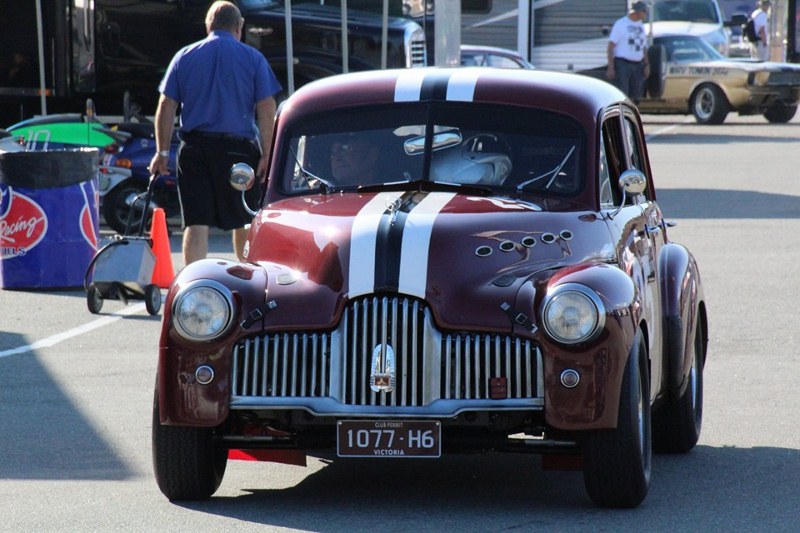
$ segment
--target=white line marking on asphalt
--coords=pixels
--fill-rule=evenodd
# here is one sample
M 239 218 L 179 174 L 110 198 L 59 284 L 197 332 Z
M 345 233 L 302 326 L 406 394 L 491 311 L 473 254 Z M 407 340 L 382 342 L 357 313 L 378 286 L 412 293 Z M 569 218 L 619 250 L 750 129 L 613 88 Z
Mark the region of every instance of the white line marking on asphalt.
M 25 353 L 39 349 L 50 347 L 63 341 L 99 328 L 114 322 L 126 316 L 138 313 L 145 309 L 145 303 L 143 302 L 128 306 L 121 310 L 83 325 L 34 342 L 30 344 L 2 351 L 0 351 L 0 358 Z
M 683 123 L 679 124 L 674 124 L 655 131 L 647 135 L 646 136 L 646 141 L 649 141 L 656 137 L 660 135 L 665 134 L 681 126 L 688 124 L 694 120 L 692 116 L 685 118 Z

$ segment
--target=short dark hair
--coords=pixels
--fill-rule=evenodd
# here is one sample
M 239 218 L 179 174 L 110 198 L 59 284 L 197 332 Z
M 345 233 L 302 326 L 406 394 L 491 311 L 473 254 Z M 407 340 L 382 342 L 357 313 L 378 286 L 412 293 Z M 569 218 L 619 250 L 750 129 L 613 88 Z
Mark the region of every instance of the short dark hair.
M 243 19 L 239 10 L 233 3 L 224 0 L 220 0 L 213 3 L 208 10 L 205 21 L 207 33 L 218 29 L 233 32 L 239 29 Z

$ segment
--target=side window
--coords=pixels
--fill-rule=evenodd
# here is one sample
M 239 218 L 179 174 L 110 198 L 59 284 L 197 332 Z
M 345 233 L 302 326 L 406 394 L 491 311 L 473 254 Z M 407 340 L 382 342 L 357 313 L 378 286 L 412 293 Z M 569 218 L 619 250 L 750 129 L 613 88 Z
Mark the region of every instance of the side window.
M 602 128 L 602 133 L 599 151 L 599 179 L 600 203 L 602 208 L 610 208 L 619 204 L 622 197 L 618 182 L 621 172 L 626 169 L 624 148 L 619 126 L 619 116 L 607 116 Z
M 645 167 L 642 162 L 643 160 L 641 147 L 638 141 L 638 137 L 636 133 L 635 125 L 627 117 L 624 122 L 625 126 L 625 140 L 627 144 L 633 168 L 640 170 L 645 172 Z
M 613 199 L 610 176 L 606 154 L 604 139 L 601 139 L 599 152 L 600 156 L 599 165 L 598 164 L 600 185 L 599 189 L 600 193 L 600 202 L 601 208 L 608 208 L 613 207 Z
M 649 181 L 648 169 L 645 159 L 645 153 L 642 139 L 638 133 L 638 128 L 635 122 L 629 117 L 625 117 L 624 123 L 625 135 L 625 141 L 627 144 L 632 167 L 637 169 L 643 172 Z M 649 186 L 645 191 L 644 194 L 647 199 L 651 199 Z

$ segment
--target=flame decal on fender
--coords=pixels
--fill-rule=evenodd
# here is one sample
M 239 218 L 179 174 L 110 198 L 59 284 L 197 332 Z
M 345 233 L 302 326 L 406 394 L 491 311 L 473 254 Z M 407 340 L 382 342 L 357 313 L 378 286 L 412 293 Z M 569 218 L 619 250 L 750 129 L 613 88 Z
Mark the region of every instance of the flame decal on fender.
M 426 289 L 431 235 L 436 217 L 456 193 L 429 193 L 412 191 L 401 194 L 396 192 L 379 193 L 362 208 L 356 217 L 352 226 L 349 268 L 349 298 L 378 291 L 398 292 L 424 298 Z

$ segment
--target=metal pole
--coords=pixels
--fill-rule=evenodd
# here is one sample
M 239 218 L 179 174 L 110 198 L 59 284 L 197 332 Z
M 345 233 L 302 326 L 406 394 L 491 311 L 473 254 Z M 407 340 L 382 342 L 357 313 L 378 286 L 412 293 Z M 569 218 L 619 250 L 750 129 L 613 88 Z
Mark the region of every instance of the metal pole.
M 532 32 L 531 19 L 532 11 L 530 3 L 533 0 L 518 0 L 518 19 L 517 42 L 517 50 L 526 61 L 531 61 L 531 54 Z
M 381 69 L 387 69 L 388 40 L 388 12 L 389 0 L 383 0 L 382 34 L 381 53 Z
M 36 0 L 37 26 L 37 35 L 38 45 L 39 67 L 40 89 L 40 99 L 42 115 L 47 115 L 46 92 L 45 69 L 44 56 L 43 21 L 41 4 L 41 0 Z
M 287 91 L 288 95 L 292 95 L 295 89 L 294 87 L 293 50 L 292 21 L 292 17 L 291 0 L 286 0 L 285 20 L 286 32 L 286 56 L 287 86 Z
M 348 26 L 347 21 L 347 0 L 342 0 L 341 5 L 341 31 L 342 53 L 342 72 L 346 74 L 349 70 L 349 51 L 347 29 Z

